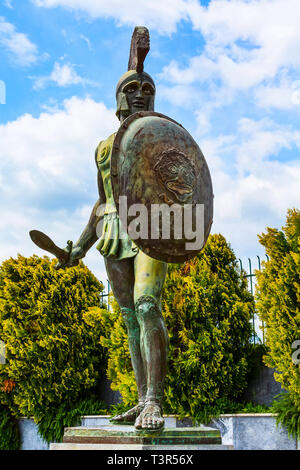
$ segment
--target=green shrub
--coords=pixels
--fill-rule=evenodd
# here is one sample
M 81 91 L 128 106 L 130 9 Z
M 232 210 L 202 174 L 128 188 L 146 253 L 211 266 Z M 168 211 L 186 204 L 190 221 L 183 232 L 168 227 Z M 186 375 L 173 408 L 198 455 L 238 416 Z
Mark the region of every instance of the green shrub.
M 110 311 L 106 310 L 102 310 L 102 316 L 103 332 L 100 341 L 101 345 L 107 349 L 108 358 L 107 369 L 107 376 L 111 381 L 111 390 L 117 390 L 122 394 L 123 406 L 128 407 L 136 403 L 137 397 L 137 390 L 129 352 L 128 339 L 126 327 L 122 318 L 120 310 L 116 301 L 111 297 L 110 299 L 111 307 Z
M 42 416 L 41 421 L 37 420 L 39 433 L 44 440 L 49 443 L 54 442 L 61 442 L 64 434 L 64 428 L 76 426 L 80 426 L 81 422 L 81 417 L 85 415 L 101 415 L 106 414 L 108 408 L 106 404 L 98 400 L 96 396 L 87 399 L 83 399 L 75 403 L 71 401 L 71 405 L 69 402 L 65 402 L 56 408 L 50 409 L 46 415 Z
M 277 426 L 282 425 L 287 429 L 289 436 L 294 436 L 292 437 L 300 439 L 300 403 L 292 399 L 292 395 L 289 393 L 284 393 L 277 395 L 277 396 L 273 403 L 271 411 L 277 414 L 276 421 Z
M 19 450 L 20 446 L 20 439 L 18 426 L 17 421 L 12 415 L 8 407 L 0 404 L 0 450 Z
M 212 403 L 200 405 L 197 409 L 196 413 L 193 417 L 193 421 L 196 423 L 201 423 L 207 425 L 211 422 L 213 418 L 218 418 L 222 414 L 236 414 L 271 413 L 271 407 L 266 405 L 261 405 L 250 402 L 239 402 L 231 400 L 227 398 L 218 398 Z
M 166 412 L 195 417 L 204 417 L 206 407 L 214 404 L 218 399 L 239 400 L 247 384 L 247 376 L 249 369 L 247 360 L 250 350 L 251 325 L 250 319 L 254 311 L 254 300 L 248 290 L 246 281 L 239 271 L 234 253 L 222 235 L 211 235 L 203 251 L 196 257 L 182 265 L 170 264 L 162 299 L 163 311 L 170 338 L 169 364 L 165 387 L 164 408 Z M 137 395 L 133 372 L 131 367 L 126 330 L 118 308 L 114 308 L 114 312 L 108 315 L 105 311 L 103 322 L 106 326 L 101 342 L 104 347 L 108 348 L 108 376 L 112 381 L 112 387 L 121 392 L 124 404 L 130 406 L 136 402 Z
M 268 228 L 267 233 L 259 236 L 260 242 L 265 248 L 270 261 L 263 263 L 262 270 L 257 272 L 257 306 L 261 320 L 265 323 L 265 334 L 268 351 L 264 358 L 266 365 L 276 369 L 275 378 L 289 393 L 289 398 L 285 397 L 281 405 L 285 409 L 284 418 L 287 424 L 289 414 L 286 409 L 290 403 L 292 416 L 297 409 L 299 413 L 300 403 L 300 366 L 293 360 L 294 342 L 300 340 L 300 255 L 299 251 L 300 243 L 300 210 L 288 210 L 286 225 L 280 230 Z
M 47 257 L 41 258 L 34 256 L 27 258 L 19 255 L 17 259 L 9 259 L 0 266 L 0 338 L 6 345 L 6 363 L 0 370 L 0 403 L 7 404 L 14 416 L 34 417 L 37 423 L 48 422 L 47 417 L 54 415 L 64 403 L 70 410 L 81 400 L 89 398 L 100 377 L 105 375 L 106 363 L 106 353 L 100 345 L 99 340 L 102 329 L 101 322 L 101 309 L 96 308 L 99 304 L 99 292 L 104 288 L 83 263 L 76 267 L 58 271 L 54 270 L 55 260 L 51 261 Z
M 265 344 L 261 343 L 254 343 L 256 344 L 251 343 L 249 346 L 249 350 L 247 358 L 248 364 L 247 383 L 248 383 L 257 376 L 261 368 L 264 364 L 263 362 L 263 358 L 266 353 L 268 349 Z

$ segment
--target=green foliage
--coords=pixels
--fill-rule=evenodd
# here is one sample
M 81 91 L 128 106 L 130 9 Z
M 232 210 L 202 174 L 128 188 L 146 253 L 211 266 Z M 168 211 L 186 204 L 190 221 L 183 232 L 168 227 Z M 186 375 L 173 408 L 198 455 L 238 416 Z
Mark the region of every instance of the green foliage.
M 292 436 L 299 439 L 300 437 L 300 407 L 299 403 L 295 403 L 295 401 L 291 399 L 290 393 L 283 393 L 276 396 L 277 400 L 274 401 L 272 405 L 272 412 L 277 414 L 276 421 L 277 426 L 281 425 L 285 426 L 288 432 L 289 437 Z
M 257 374 L 262 366 L 263 366 L 263 358 L 267 351 L 268 350 L 265 344 L 260 343 L 256 343 L 256 344 L 251 343 L 249 346 L 248 357 L 247 356 L 248 364 L 247 383 L 249 383 L 253 378 L 257 376 Z
M 112 381 L 111 386 L 112 390 L 119 390 L 122 396 L 123 402 L 125 407 L 136 404 L 137 398 L 137 390 L 134 375 L 132 368 L 129 350 L 128 341 L 127 330 L 121 315 L 119 307 L 116 301 L 112 297 L 110 300 L 111 307 L 110 311 L 106 310 L 102 310 L 102 315 L 103 333 L 100 339 L 101 344 L 108 352 L 107 377 Z
M 247 361 L 251 332 L 250 319 L 254 311 L 254 301 L 248 290 L 245 278 L 240 274 L 234 253 L 222 235 L 212 235 L 200 255 L 181 266 L 170 266 L 163 297 L 164 310 L 170 338 L 170 357 L 169 370 L 166 382 L 165 402 L 169 411 L 192 416 L 196 416 L 202 412 L 203 407 L 212 404 L 219 398 L 234 400 L 239 399 L 247 384 L 248 365 Z
M 16 419 L 12 417 L 11 413 L 8 407 L 0 404 L 0 450 L 19 450 L 20 446 L 20 439 L 18 427 Z
M 64 434 L 64 427 L 80 426 L 81 422 L 81 417 L 85 415 L 101 415 L 107 413 L 107 405 L 103 402 L 100 401 L 95 397 L 86 400 L 82 400 L 77 403 L 66 403 L 62 403 L 58 408 L 50 409 L 46 415 L 41 417 L 41 421 L 37 420 L 39 433 L 44 440 L 49 443 L 54 442 L 61 442 Z
M 102 329 L 101 322 L 101 310 L 97 307 L 99 303 L 99 292 L 104 288 L 83 263 L 76 267 L 58 271 L 54 269 L 55 260 L 51 261 L 47 257 L 41 258 L 34 256 L 27 258 L 19 255 L 17 259 L 9 259 L 0 266 L 0 338 L 6 345 L 6 365 L 0 368 L 0 403 L 6 404 L 15 416 L 33 416 L 39 424 L 44 436 L 50 435 L 44 430 L 50 426 L 50 421 L 54 420 L 54 435 L 59 436 L 59 418 L 54 418 L 62 406 L 71 410 L 80 400 L 89 398 L 100 377 L 105 374 L 106 364 L 106 353 L 100 345 L 99 340 Z
M 222 414 L 232 414 L 255 413 L 271 413 L 271 408 L 266 405 L 262 405 L 254 404 L 250 402 L 240 402 L 233 401 L 227 398 L 218 398 L 214 403 L 204 404 L 198 406 L 196 414 L 193 417 L 193 421 L 196 423 L 201 423 L 207 425 L 210 423 L 213 418 L 218 418 Z
M 222 235 L 212 235 L 201 254 L 182 265 L 170 265 L 162 299 L 163 311 L 170 338 L 169 367 L 166 379 L 164 412 L 193 416 L 203 414 L 203 408 L 215 403 L 220 398 L 234 400 L 238 400 L 247 384 L 248 365 L 247 360 L 250 349 L 249 342 L 251 334 L 250 318 L 254 311 L 254 299 L 248 291 L 246 281 L 239 271 L 234 253 Z M 100 343 L 108 349 L 108 376 L 112 381 L 112 387 L 120 391 L 125 405 L 129 406 L 136 403 L 137 395 L 133 372 L 130 361 L 126 329 L 117 307 L 111 314 L 107 314 L 103 322 L 106 326 Z
M 110 415 L 112 416 L 116 416 L 123 413 L 127 412 L 130 408 L 130 406 L 125 404 L 123 403 L 125 402 L 119 402 L 121 403 L 114 404 L 110 406 L 109 411 Z
M 285 397 L 282 404 L 276 404 L 280 409 L 282 405 L 284 411 L 280 413 L 286 425 L 290 416 L 296 416 L 296 410 L 300 410 L 300 365 L 293 361 L 294 342 L 300 339 L 300 254 L 299 250 L 300 244 L 300 210 L 293 209 L 288 211 L 286 225 L 280 230 L 268 228 L 267 233 L 259 236 L 260 242 L 265 248 L 270 261 L 263 263 L 263 269 L 257 273 L 257 306 L 261 320 L 265 323 L 265 334 L 268 351 L 264 358 L 266 365 L 276 369 L 275 378 L 289 393 L 289 398 Z M 290 404 L 291 414 L 287 411 Z M 296 429 L 299 424 L 291 427 Z

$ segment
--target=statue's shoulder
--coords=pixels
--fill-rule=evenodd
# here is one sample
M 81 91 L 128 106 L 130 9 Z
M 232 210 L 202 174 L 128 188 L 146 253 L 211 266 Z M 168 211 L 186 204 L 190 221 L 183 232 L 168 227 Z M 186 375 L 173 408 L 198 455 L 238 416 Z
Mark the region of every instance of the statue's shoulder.
M 116 134 L 116 132 L 112 134 L 106 139 L 101 141 L 100 142 L 97 147 L 95 153 L 95 159 L 97 166 L 99 162 L 100 162 L 108 156 L 112 147 Z

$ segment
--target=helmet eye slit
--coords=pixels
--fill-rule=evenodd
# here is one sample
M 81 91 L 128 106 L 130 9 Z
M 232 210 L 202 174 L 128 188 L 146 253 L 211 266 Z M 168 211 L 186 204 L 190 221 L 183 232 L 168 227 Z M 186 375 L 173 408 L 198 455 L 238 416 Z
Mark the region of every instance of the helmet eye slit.
M 154 91 L 151 86 L 150 87 L 147 83 L 147 85 L 144 85 L 142 89 L 143 93 L 146 95 L 154 95 Z
M 133 93 L 137 91 L 139 87 L 137 83 L 129 83 L 126 87 L 125 85 L 123 92 L 126 93 L 132 94 Z

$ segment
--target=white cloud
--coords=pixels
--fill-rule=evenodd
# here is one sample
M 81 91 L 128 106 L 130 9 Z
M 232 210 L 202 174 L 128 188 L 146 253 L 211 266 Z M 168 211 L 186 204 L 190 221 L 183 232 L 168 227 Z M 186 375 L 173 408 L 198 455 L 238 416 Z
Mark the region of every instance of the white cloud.
M 244 118 L 238 122 L 238 135 L 240 140 L 237 150 L 237 167 L 240 172 L 247 171 L 253 171 L 258 167 L 259 171 L 263 161 L 269 157 L 276 158 L 280 151 L 284 149 L 291 149 L 293 145 L 300 147 L 300 131 L 287 128 L 278 125 L 266 118 L 259 121 L 254 121 L 250 119 Z
M 201 147 L 211 171 L 215 197 L 215 221 L 212 231 L 223 233 L 232 244 L 239 256 L 250 256 L 253 252 L 257 233 L 264 232 L 267 226 L 280 228 L 284 223 L 287 208 L 300 207 L 300 159 L 283 160 L 279 158 L 281 151 L 295 147 L 300 151 L 300 131 L 294 131 L 286 127 L 281 127 L 271 121 L 266 119 L 256 122 L 249 119 L 242 119 L 239 123 L 235 135 L 221 136 L 216 139 L 207 139 L 202 141 Z
M 169 82 L 174 84 L 189 85 L 196 82 L 204 82 L 214 75 L 218 74 L 218 66 L 210 59 L 204 56 L 199 56 L 195 57 L 192 57 L 189 62 L 189 66 L 185 69 L 181 69 L 177 61 L 173 60 L 166 66 L 164 68 L 160 76 L 165 79 Z
M 42 113 L 37 119 L 27 113 L 16 120 L 0 126 L 0 180 L 1 208 L 0 259 L 5 259 L 10 256 L 16 256 L 18 252 L 28 256 L 33 253 L 44 253 L 34 246 L 29 238 L 28 233 L 30 229 L 39 229 L 50 235 L 58 245 L 65 246 L 68 239 L 76 241 L 86 224 L 93 205 L 97 198 L 97 174 L 94 156 L 95 149 L 99 142 L 117 129 L 118 123 L 114 109 L 107 109 L 103 103 L 98 103 L 90 99 L 79 99 L 74 97 L 64 102 L 62 108 L 49 113 Z M 100 275 L 104 270 L 100 254 L 93 248 L 87 258 L 87 264 Z
M 55 186 L 65 193 L 76 190 L 79 195 L 87 192 L 88 185 L 93 181 L 92 177 L 95 169 L 94 156 L 95 147 L 102 138 L 112 133 L 113 128 L 119 124 L 113 110 L 108 110 L 103 103 L 98 103 L 88 98 L 83 100 L 75 97 L 65 101 L 62 109 L 50 113 L 44 112 L 37 119 L 29 114 L 23 115 L 16 120 L 0 126 L 1 159 L 2 174 L 6 175 L 5 182 L 2 182 L 1 189 L 9 198 L 14 197 L 16 187 L 20 183 L 27 196 L 34 199 L 54 191 L 52 197 L 55 193 Z M 24 188 L 28 184 L 28 191 Z
M 296 90 L 300 60 L 299 52 L 300 46 L 300 1 L 293 0 L 212 0 L 207 7 L 202 7 L 197 1 L 188 5 L 189 16 L 194 28 L 201 32 L 205 41 L 204 49 L 200 55 L 190 58 L 188 66 L 184 67 L 178 62 L 173 60 L 163 69 L 159 79 L 167 83 L 168 92 L 165 97 L 175 105 L 177 98 L 173 91 L 180 89 L 181 96 L 185 95 L 187 100 L 192 100 L 192 93 L 195 86 L 205 87 L 206 100 L 200 104 L 209 113 L 215 108 L 230 104 L 236 97 L 239 92 L 245 93 L 251 91 L 257 104 L 262 107 L 289 109 L 300 103 L 299 85 Z
M 38 51 L 37 46 L 28 39 L 27 35 L 17 32 L 15 26 L 7 21 L 2 17 L 0 17 L 0 44 L 10 55 L 16 63 L 22 66 L 28 66 L 34 64 L 38 59 Z
M 280 228 L 285 222 L 287 208 L 299 207 L 300 165 L 299 161 L 284 163 L 271 161 L 260 165 L 260 173 L 257 168 L 253 174 L 237 177 L 227 175 L 222 172 L 211 171 L 214 185 L 215 201 L 214 222 L 211 233 L 219 232 L 225 235 L 239 257 L 248 256 L 252 257 L 257 254 L 263 254 L 264 250 L 258 243 L 257 235 L 266 231 L 266 227 Z
M 170 102 L 174 105 L 182 108 L 191 109 L 191 107 L 199 102 L 201 102 L 201 98 L 203 98 L 203 94 L 195 86 L 185 85 L 176 85 L 172 87 L 161 84 L 158 87 L 157 94 L 160 99 L 164 99 Z
M 43 113 L 37 118 L 27 114 L 12 122 L 0 126 L 0 162 L 1 221 L 0 256 L 3 260 L 20 252 L 27 256 L 35 252 L 42 256 L 42 251 L 34 247 L 27 233 L 32 229 L 39 229 L 50 235 L 59 246 L 65 246 L 67 239 L 76 240 L 87 223 L 92 205 L 97 198 L 96 173 L 94 150 L 99 141 L 111 134 L 119 126 L 113 109 L 107 109 L 104 104 L 88 99 L 73 98 L 64 102 L 63 108 Z M 200 144 L 211 170 L 215 196 L 215 221 L 211 232 L 222 232 L 231 243 L 238 256 L 253 256 L 259 248 L 256 235 L 265 230 L 266 225 L 279 227 L 283 224 L 287 207 L 300 206 L 300 161 L 280 161 L 275 155 L 282 150 L 296 146 L 300 149 L 300 132 L 276 124 L 270 120 L 264 119 L 258 122 L 248 119 L 241 119 L 234 134 L 203 140 Z M 102 281 L 106 279 L 102 258 L 93 247 L 86 259 L 87 264 Z
M 8 8 L 13 9 L 12 2 L 12 0 L 4 0 L 3 2 L 4 6 L 6 6 Z
M 87 47 L 88 45 L 89 50 L 93 50 L 93 48 L 91 44 L 91 42 L 89 38 L 82 34 L 81 33 L 80 37 L 85 43 L 86 41 Z
M 57 62 L 55 62 L 53 70 L 49 76 L 31 77 L 34 81 L 34 89 L 41 89 L 52 83 L 60 87 L 66 87 L 72 85 L 85 85 L 89 84 L 90 85 L 97 86 L 97 83 L 82 77 L 78 75 L 72 64 L 60 64 Z
M 284 75 L 281 79 L 279 83 L 275 83 L 271 82 L 269 83 L 263 84 L 256 88 L 255 93 L 255 98 L 257 106 L 264 108 L 270 108 L 282 110 L 287 110 L 300 111 L 300 80 L 294 80 Z
M 122 24 L 136 25 L 143 24 L 162 33 L 170 33 L 176 31 L 177 25 L 182 20 L 189 20 L 195 29 L 201 31 L 206 42 L 205 52 L 202 56 L 191 61 L 191 66 L 180 74 L 180 83 L 185 83 L 196 75 L 200 80 L 212 75 L 217 74 L 231 86 L 240 88 L 253 86 L 265 79 L 274 76 L 281 67 L 286 66 L 298 67 L 300 63 L 299 51 L 300 33 L 299 27 L 300 19 L 300 5 L 298 0 L 212 0 L 207 7 L 202 6 L 198 0 L 146 0 L 132 1 L 112 0 L 108 2 L 104 0 L 32 0 L 39 7 L 53 8 L 60 6 L 68 9 L 86 12 L 93 18 L 103 18 L 112 17 Z
M 158 93 L 174 104 L 196 112 L 197 132 L 202 136 L 200 144 L 211 170 L 215 196 L 215 220 L 212 232 L 220 231 L 225 234 L 239 256 L 253 255 L 257 242 L 256 234 L 264 231 L 266 226 L 280 227 L 284 222 L 287 207 L 300 206 L 300 163 L 294 158 L 300 147 L 300 132 L 288 126 L 276 124 L 276 116 L 255 121 L 246 114 L 232 113 L 233 109 L 228 107 L 225 114 L 218 116 L 218 130 L 211 129 L 212 112 L 219 108 L 230 105 L 239 92 L 247 108 L 253 96 L 258 107 L 286 110 L 294 109 L 290 103 L 297 104 L 298 94 L 296 71 L 300 64 L 299 50 L 300 42 L 300 4 L 298 0 L 212 0 L 207 8 L 201 6 L 199 2 L 178 0 L 129 2 L 96 0 L 35 0 L 36 5 L 50 8 L 59 6 L 88 13 L 94 18 L 114 18 L 121 24 L 144 24 L 163 33 L 172 33 L 181 19 L 190 19 L 194 27 L 203 34 L 205 44 L 201 55 L 191 58 L 187 68 L 173 60 L 162 72 Z M 92 155 L 97 142 L 111 133 L 118 125 L 113 111 L 91 100 L 80 100 L 73 98 L 60 110 L 54 102 L 54 107 L 36 119 L 27 114 L 0 128 L 0 142 L 4 142 L 0 155 L 4 165 L 0 185 L 4 207 L 4 234 L 0 251 L 3 257 L 7 247 L 13 255 L 17 246 L 32 253 L 32 245 L 26 234 L 30 228 L 38 228 L 52 235 L 60 246 L 70 238 L 76 239 L 87 220 L 90 208 L 88 199 L 92 191 L 96 196 L 95 169 Z M 69 63 L 63 74 L 63 66 L 58 64 L 48 77 L 42 77 L 46 82 L 62 86 L 82 80 Z M 230 135 L 208 136 L 209 131 L 220 132 L 222 119 L 230 122 Z M 250 117 L 262 111 L 252 107 Z M 91 261 L 100 257 L 93 249 Z M 70 201 L 74 198 L 74 209 L 70 209 Z
M 298 0 L 236 0 L 232 1 L 224 0 L 215 0 L 210 3 L 207 9 L 199 5 L 193 6 L 194 12 L 192 19 L 195 28 L 199 29 L 203 34 L 207 44 L 205 54 L 209 58 L 216 64 L 223 79 L 229 86 L 246 88 L 257 85 L 263 80 L 274 76 L 283 67 L 298 67 L 300 63 L 298 51 L 300 42 L 300 31 L 298 26 L 300 21 L 300 5 Z
M 241 231 L 223 218 L 221 214 L 237 213 L 239 224 L 245 211 L 246 198 L 243 192 L 253 201 L 252 213 L 256 207 L 258 215 L 262 206 L 269 215 L 270 223 L 276 226 L 278 215 L 270 207 L 280 207 L 280 214 L 284 218 L 283 212 L 290 206 L 299 205 L 299 192 L 300 182 L 297 162 L 292 161 L 294 152 L 299 152 L 299 131 L 275 125 L 279 116 L 276 111 L 291 111 L 299 117 L 300 107 L 300 83 L 298 73 L 300 62 L 300 2 L 296 0 L 212 0 L 207 8 L 197 2 L 189 5 L 189 16 L 195 29 L 201 32 L 205 41 L 201 54 L 190 58 L 187 67 L 173 60 L 161 71 L 159 87 L 165 100 L 178 107 L 187 106 L 195 115 L 195 133 L 198 138 L 211 140 L 210 133 L 222 132 L 222 122 L 233 131 L 236 125 L 235 137 L 220 153 L 213 153 L 228 163 L 228 169 L 232 170 L 233 161 L 238 175 L 234 178 L 224 168 L 214 176 L 220 188 L 216 193 L 221 195 L 216 217 L 222 227 L 230 226 L 234 235 Z M 284 149 L 290 151 L 284 164 L 276 160 L 278 153 Z M 244 228 L 248 225 L 253 237 L 256 223 L 248 218 L 242 222 Z M 265 195 L 260 202 L 251 193 L 249 184 Z M 240 242 L 236 234 L 237 246 L 250 238 L 243 227 L 244 240 Z M 263 119 L 265 109 L 273 121 Z M 248 113 L 258 119 L 257 123 L 247 118 Z M 288 115 L 288 122 L 293 123 L 293 116 Z M 218 141 L 222 136 L 213 138 Z
M 186 68 L 174 60 L 164 68 L 160 77 L 167 82 L 168 86 L 161 86 L 162 95 L 174 104 L 188 106 L 193 99 L 194 90 L 193 85 L 199 84 L 208 86 L 209 111 L 224 104 L 224 99 L 216 90 L 216 85 L 219 90 L 226 89 L 232 101 L 237 91 L 245 91 L 259 86 L 254 95 L 259 106 L 268 106 L 274 97 L 274 107 L 284 108 L 284 99 L 289 101 L 288 90 L 273 83 L 274 79 L 285 69 L 287 74 L 295 74 L 300 65 L 299 51 L 300 47 L 300 0 L 211 0 L 208 6 L 202 6 L 198 0 L 154 0 L 150 2 L 146 0 L 124 2 L 120 0 L 113 0 L 109 2 L 102 0 L 33 0 L 38 7 L 54 8 L 59 6 L 72 10 L 87 12 L 92 18 L 103 18 L 112 17 L 120 24 L 143 24 L 162 33 L 170 33 L 175 31 L 179 22 L 183 20 L 190 21 L 195 29 L 202 33 L 205 43 L 204 49 L 200 55 L 191 58 Z M 175 87 L 170 89 L 170 82 Z M 226 98 L 225 104 L 229 104 Z
M 93 18 L 113 18 L 120 24 L 133 25 L 144 25 L 157 30 L 162 33 L 170 34 L 176 30 L 176 26 L 179 21 L 183 19 L 188 19 L 189 6 L 197 2 L 194 0 L 138 0 L 127 0 L 129 1 L 118 0 L 32 0 L 36 6 L 50 8 L 58 7 L 60 6 L 72 10 L 82 11 L 88 14 Z

